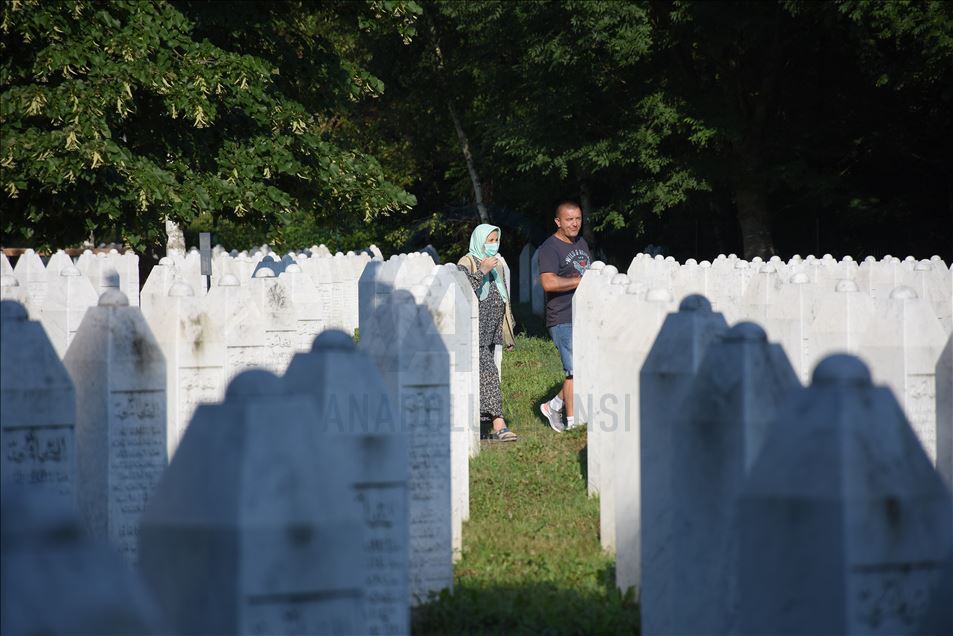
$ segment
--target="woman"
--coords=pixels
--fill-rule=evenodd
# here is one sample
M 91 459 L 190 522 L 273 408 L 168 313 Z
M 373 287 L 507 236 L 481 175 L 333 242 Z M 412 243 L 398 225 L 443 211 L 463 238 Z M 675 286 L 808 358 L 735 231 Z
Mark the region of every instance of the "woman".
M 502 416 L 502 398 L 499 380 L 499 374 L 494 357 L 495 345 L 505 345 L 508 350 L 512 350 L 515 344 L 513 333 L 513 319 L 510 310 L 502 260 L 497 257 L 501 233 L 498 227 L 482 223 L 473 232 L 470 239 L 469 253 L 458 261 L 458 267 L 466 273 L 479 300 L 479 353 L 480 375 L 480 405 L 481 419 L 492 420 L 492 439 L 508 442 L 517 440 L 516 434 L 509 430 Z

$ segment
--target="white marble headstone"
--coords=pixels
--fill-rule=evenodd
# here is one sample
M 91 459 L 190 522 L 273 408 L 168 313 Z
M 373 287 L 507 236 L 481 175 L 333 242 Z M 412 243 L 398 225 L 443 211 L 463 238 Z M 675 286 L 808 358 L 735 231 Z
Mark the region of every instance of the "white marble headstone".
M 131 563 L 135 563 L 137 556 L 139 518 L 167 463 L 166 426 L 166 380 L 165 361 L 160 348 L 138 308 L 130 307 L 124 294 L 118 290 L 108 290 L 100 297 L 98 305 L 88 310 L 63 361 L 76 387 L 77 416 L 76 420 L 77 496 L 81 516 L 92 536 L 109 541 Z

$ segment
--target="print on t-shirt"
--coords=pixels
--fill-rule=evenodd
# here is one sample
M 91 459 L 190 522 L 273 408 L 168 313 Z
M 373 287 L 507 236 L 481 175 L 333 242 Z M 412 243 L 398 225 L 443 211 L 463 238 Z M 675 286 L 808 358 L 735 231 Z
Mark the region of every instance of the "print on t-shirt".
M 563 241 L 552 235 L 539 248 L 539 273 L 553 273 L 561 277 L 582 276 L 592 263 L 587 243 L 581 236 L 568 243 Z M 547 327 L 572 322 L 572 298 L 575 290 L 560 292 L 546 292 L 545 318 Z
M 584 249 L 575 249 L 568 253 L 565 259 L 565 263 L 572 266 L 581 277 L 589 266 L 589 255 Z

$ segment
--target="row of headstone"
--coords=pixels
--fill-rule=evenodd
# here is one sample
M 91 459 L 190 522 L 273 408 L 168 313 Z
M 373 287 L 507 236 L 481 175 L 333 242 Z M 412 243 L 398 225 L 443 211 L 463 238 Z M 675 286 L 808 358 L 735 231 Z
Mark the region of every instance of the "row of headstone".
M 233 381 L 223 402 L 198 408 L 168 469 L 164 360 L 161 349 L 139 311 L 116 291 L 104 294 L 86 316 L 63 365 L 39 325 L 16 302 L 2 302 L 2 409 L 4 520 L 4 607 L 15 592 L 25 611 L 4 616 L 5 625 L 41 625 L 73 619 L 82 626 L 97 615 L 72 616 L 82 609 L 68 603 L 57 617 L 42 617 L 39 584 L 7 585 L 8 554 L 16 556 L 26 548 L 7 540 L 7 496 L 11 488 L 23 489 L 42 509 L 51 498 L 62 508 L 77 504 L 85 533 L 109 543 L 142 573 L 175 633 L 343 633 L 398 634 L 409 632 L 409 604 L 452 585 L 449 483 L 449 358 L 426 309 L 398 296 L 385 302 L 377 322 L 404 330 L 414 345 L 398 352 L 402 403 L 397 409 L 371 357 L 357 351 L 350 337 L 340 331 L 323 332 L 309 352 L 296 354 L 283 379 L 263 370 L 247 371 Z M 102 620 L 129 620 L 128 633 L 148 633 L 158 622 L 140 598 L 116 619 L 116 605 L 102 609 Z M 77 569 L 79 557 L 39 568 L 47 578 L 69 569 L 76 576 L 93 576 L 109 559 Z M 62 538 L 53 528 L 32 528 L 31 559 L 43 548 L 43 533 Z M 65 599 L 92 597 L 119 579 L 114 572 L 90 589 Z M 41 521 L 26 517 L 10 525 L 18 532 Z M 415 321 L 390 322 L 394 312 L 416 316 Z M 32 561 L 20 559 L 10 567 L 33 567 Z M 137 583 L 122 587 L 135 596 Z
M 2 260 L 4 273 L 0 278 L 0 299 L 13 300 L 22 303 L 31 317 L 40 321 L 60 357 L 64 356 L 87 310 L 96 305 L 98 298 L 108 291 L 121 290 L 137 305 L 139 298 L 138 256 L 131 253 L 121 255 L 115 250 L 94 254 L 88 249 L 74 262 L 65 252 L 59 251 L 50 256 L 45 266 L 39 255 L 32 250 L 26 250 L 18 259 L 15 267 L 11 268 L 4 255 Z
M 688 297 L 665 321 L 641 371 L 641 449 L 635 463 L 641 465 L 636 487 L 618 490 L 618 508 L 635 508 L 635 517 L 617 516 L 619 584 L 639 587 L 643 634 L 780 633 L 943 634 L 953 627 L 949 593 L 953 564 L 953 500 L 889 388 L 875 386 L 861 360 L 845 354 L 832 355 L 818 364 L 809 388 L 802 388 L 780 346 L 770 343 L 762 327 L 744 321 L 729 329 L 725 320 L 703 297 Z
M 639 455 L 639 389 L 618 387 L 619 378 L 631 377 L 640 370 L 665 315 L 674 309 L 674 300 L 696 292 L 714 292 L 712 303 L 731 323 L 746 319 L 758 322 L 785 351 L 800 380 L 824 355 L 843 350 L 860 356 L 870 367 L 876 380 L 894 389 L 928 455 L 949 482 L 953 473 L 953 462 L 945 392 L 938 390 L 941 355 L 951 336 L 941 295 L 949 286 L 950 272 L 940 260 L 854 264 L 851 260 L 836 264 L 830 259 L 792 260 L 781 275 L 778 263 L 760 264 L 758 273 L 749 277 L 750 264 L 726 257 L 711 263 L 678 265 L 675 261 L 639 255 L 624 274 L 597 261 L 583 279 L 574 297 L 574 364 L 576 416 L 589 424 L 587 456 L 589 492 L 600 496 L 602 545 L 610 552 L 616 548 L 616 527 L 635 528 L 635 523 L 613 521 L 621 514 L 636 514 L 630 506 L 625 513 L 616 510 L 615 483 L 631 483 L 639 467 L 613 458 Z M 897 273 L 896 283 L 910 283 L 888 291 L 874 284 L 883 270 Z M 629 585 L 639 580 L 632 566 L 621 565 L 618 570 Z M 860 293 L 857 281 L 866 277 L 868 293 Z M 922 299 L 912 285 L 937 302 L 931 303 Z M 835 279 L 846 272 L 854 278 Z

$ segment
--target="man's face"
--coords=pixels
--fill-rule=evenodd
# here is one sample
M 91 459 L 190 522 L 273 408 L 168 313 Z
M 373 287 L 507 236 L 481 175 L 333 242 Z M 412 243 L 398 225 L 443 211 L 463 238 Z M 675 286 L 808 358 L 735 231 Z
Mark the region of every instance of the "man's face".
M 577 207 L 560 207 L 555 220 L 557 226 L 566 237 L 570 239 L 575 239 L 579 234 L 582 222 L 582 211 Z

